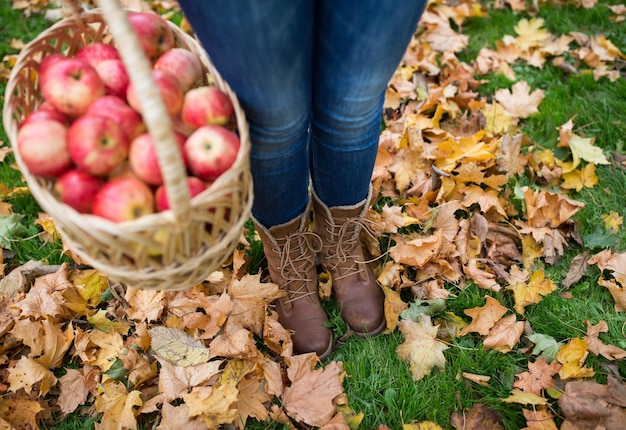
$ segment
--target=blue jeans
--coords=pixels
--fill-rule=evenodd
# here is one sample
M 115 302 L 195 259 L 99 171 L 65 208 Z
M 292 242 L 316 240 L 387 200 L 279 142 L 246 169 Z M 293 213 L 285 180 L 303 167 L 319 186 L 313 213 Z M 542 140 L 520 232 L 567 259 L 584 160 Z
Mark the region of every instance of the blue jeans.
M 385 89 L 400 61 L 415 30 L 426 0 L 213 0 L 179 0 L 183 11 L 213 63 L 238 96 L 250 124 L 251 148 L 251 168 L 254 186 L 253 214 L 261 224 L 270 227 L 289 221 L 302 213 L 309 201 L 309 183 L 324 203 L 330 207 L 356 204 L 367 197 L 377 151 Z

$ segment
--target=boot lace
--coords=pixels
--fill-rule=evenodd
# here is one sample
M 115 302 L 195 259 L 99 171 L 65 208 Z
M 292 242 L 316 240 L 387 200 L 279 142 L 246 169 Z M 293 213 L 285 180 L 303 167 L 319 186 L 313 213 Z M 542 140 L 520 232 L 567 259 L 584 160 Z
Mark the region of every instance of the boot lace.
M 361 229 L 372 235 L 370 228 L 370 221 L 360 217 L 350 217 L 337 224 L 328 223 L 326 229 L 332 239 L 326 244 L 324 244 L 324 253 L 329 264 L 328 270 L 336 273 L 335 279 L 338 280 L 354 274 L 359 274 L 365 270 L 365 264 L 367 262 L 363 260 L 362 251 L 359 245 L 360 233 Z
M 284 302 L 289 303 L 318 293 L 313 289 L 309 289 L 309 285 L 314 279 L 307 275 L 316 274 L 315 265 L 315 254 L 322 249 L 322 242 L 320 237 L 316 234 L 312 232 L 298 232 L 290 235 L 284 239 L 279 241 L 278 246 L 273 249 L 280 257 L 280 264 L 278 268 L 283 278 L 287 282 L 282 286 L 287 293 L 287 298 Z

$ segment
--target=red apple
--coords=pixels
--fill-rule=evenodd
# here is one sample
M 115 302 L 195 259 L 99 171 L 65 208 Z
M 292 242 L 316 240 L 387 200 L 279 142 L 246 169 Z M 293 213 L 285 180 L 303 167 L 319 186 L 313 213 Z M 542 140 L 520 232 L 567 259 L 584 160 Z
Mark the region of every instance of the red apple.
M 58 121 L 47 119 L 31 122 L 23 126 L 18 130 L 17 137 L 17 148 L 20 156 L 31 174 L 44 177 L 55 177 L 61 174 L 67 170 L 72 166 L 72 162 L 67 143 L 68 130 L 66 125 Z
M 152 138 L 149 133 L 144 133 L 134 139 L 131 143 L 128 157 L 130 166 L 137 176 L 148 184 L 157 186 L 163 183 L 163 178 Z M 182 135 L 174 132 L 174 136 L 185 164 L 184 153 L 184 146 L 186 138 Z
M 155 193 L 156 208 L 159 212 L 167 210 L 170 208 L 166 190 L 165 185 L 160 185 L 157 189 Z M 203 181 L 198 178 L 190 175 L 187 179 L 187 183 L 189 188 L 190 196 L 193 197 L 199 194 L 208 188 L 207 184 Z
M 155 69 L 165 70 L 173 74 L 178 80 L 184 92 L 188 91 L 202 78 L 203 70 L 200 60 L 189 50 L 181 48 L 173 48 L 162 54 L 156 61 L 154 65 Z
M 214 181 L 223 173 L 232 166 L 236 159 L 240 145 L 239 137 L 233 132 L 221 126 L 210 125 L 206 125 L 199 128 L 186 139 L 184 149 L 189 168 L 194 175 L 205 181 Z
M 34 122 L 46 119 L 54 120 L 62 123 L 69 126 L 69 120 L 67 116 L 57 110 L 47 102 L 43 102 L 37 109 L 26 116 L 20 125 L 21 127 L 30 122 Z
M 59 111 L 70 117 L 75 118 L 83 114 L 92 102 L 105 94 L 105 85 L 95 69 L 83 60 L 72 58 L 63 58 L 48 66 L 41 78 L 41 86 L 43 97 L 53 105 Z
M 62 59 L 66 59 L 67 57 L 62 54 L 58 53 L 53 53 L 43 58 L 38 67 L 39 79 L 44 75 L 49 66 Z
M 92 103 L 84 115 L 91 115 L 100 116 L 111 119 L 119 125 L 128 137 L 129 142 L 136 137 L 146 131 L 146 127 L 140 114 L 130 107 L 122 98 L 112 95 L 105 95 Z
M 230 120 L 234 111 L 232 102 L 228 95 L 215 86 L 203 86 L 189 90 L 185 95 L 181 112 L 181 117 L 184 123 L 193 128 L 197 128 L 206 125 L 226 125 Z
M 102 179 L 91 175 L 81 170 L 74 168 L 63 173 L 56 181 L 54 185 L 54 192 L 62 202 L 68 205 L 81 213 L 90 213 L 92 209 L 95 196 L 104 183 Z
M 128 19 L 131 25 L 138 37 L 141 45 L 149 58 L 153 60 L 157 58 L 165 52 L 175 47 L 175 39 L 173 31 L 166 20 L 156 13 L 150 12 L 129 12 Z
M 93 115 L 83 115 L 72 123 L 68 132 L 68 147 L 73 161 L 78 167 L 95 176 L 106 176 L 114 169 L 124 161 L 128 154 L 129 146 L 129 140 L 120 126 L 114 121 L 104 117 Z
M 84 46 L 77 51 L 74 58 L 80 59 L 88 63 L 93 67 L 96 68 L 101 61 L 115 59 L 119 60 L 120 58 L 118 51 L 114 46 L 101 42 L 95 42 Z
M 106 94 L 113 95 L 123 98 L 126 96 L 126 92 L 130 81 L 124 63 L 119 59 L 107 59 L 98 63 L 95 67 L 105 86 Z
M 176 116 L 180 111 L 183 103 L 184 93 L 175 76 L 164 70 L 153 69 L 152 74 L 156 85 L 159 89 L 164 104 L 167 111 L 170 116 Z M 141 107 L 132 81 L 127 88 L 127 94 L 126 94 L 129 105 L 138 112 L 141 113 Z
M 154 196 L 152 191 L 147 184 L 136 178 L 130 177 L 118 177 L 107 182 L 103 185 L 95 196 L 93 205 L 92 214 L 108 219 L 114 222 L 119 222 L 133 220 L 145 215 L 154 213 Z

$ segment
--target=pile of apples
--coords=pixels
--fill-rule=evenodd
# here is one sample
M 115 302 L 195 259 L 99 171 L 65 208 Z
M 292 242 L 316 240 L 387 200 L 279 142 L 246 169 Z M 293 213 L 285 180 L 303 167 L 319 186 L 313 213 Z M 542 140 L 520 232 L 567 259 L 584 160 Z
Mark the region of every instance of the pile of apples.
M 71 57 L 56 53 L 47 56 L 38 67 L 38 78 L 43 100 L 37 109 L 25 117 L 18 130 L 17 149 L 30 174 L 54 181 L 53 192 L 58 199 L 81 213 L 89 213 L 117 222 L 132 220 L 148 214 L 170 209 L 153 143 L 144 123 L 137 94 L 115 46 L 96 41 L 81 48 Z M 203 84 L 204 72 L 200 61 L 191 51 L 177 47 L 172 29 L 160 15 L 149 12 L 130 12 L 127 17 L 152 65 L 152 74 L 172 123 L 175 139 L 186 167 L 189 190 L 192 197 L 205 190 L 235 162 L 240 146 L 239 136 L 232 130 L 233 106 L 229 97 L 216 86 Z

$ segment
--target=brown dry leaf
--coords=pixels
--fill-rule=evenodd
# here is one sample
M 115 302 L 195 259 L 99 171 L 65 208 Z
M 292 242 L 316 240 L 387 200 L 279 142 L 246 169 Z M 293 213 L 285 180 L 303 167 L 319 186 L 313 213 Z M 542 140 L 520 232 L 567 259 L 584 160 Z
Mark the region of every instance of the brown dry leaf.
M 526 409 L 522 409 L 527 422 L 527 427 L 521 430 L 559 430 L 554 421 L 554 417 L 547 406 L 537 406 L 532 410 Z
M 276 299 L 284 295 L 277 284 L 260 282 L 260 273 L 256 275 L 244 275 L 241 280 L 233 279 L 228 288 L 228 294 L 233 298 L 233 307 L 228 319 L 228 325 L 236 325 L 248 329 L 258 336 L 262 335 L 267 306 Z
M 140 289 L 127 287 L 124 299 L 128 302 L 129 306 L 126 310 L 128 317 L 133 320 L 141 322 L 150 322 L 158 320 L 161 316 L 164 310 L 165 304 L 165 292 L 146 289 Z
M 503 318 L 497 322 L 484 339 L 483 342 L 485 349 L 494 349 L 504 353 L 510 352 L 519 341 L 524 330 L 524 321 L 516 321 L 516 316 L 514 314 Z
M 182 398 L 182 395 L 190 392 L 192 388 L 205 384 L 212 378 L 221 372 L 220 367 L 223 363 L 223 360 L 214 360 L 207 362 L 184 367 L 179 365 L 173 364 L 163 359 L 156 357 L 161 366 L 159 374 L 159 392 L 163 398 L 163 402 L 166 403 L 176 399 Z
M 617 282 L 623 286 L 626 285 L 626 252 L 622 253 L 613 253 L 610 249 L 606 249 L 591 257 L 588 264 L 597 264 L 602 271 L 607 270 L 611 271 L 613 276 Z
M 505 173 L 507 178 L 519 175 L 523 173 L 528 162 L 528 158 L 521 152 L 522 141 L 523 134 L 518 134 L 513 136 L 507 134 L 502 137 L 496 152 L 496 165 L 499 171 Z
M 26 429 L 39 429 L 39 423 L 38 414 L 44 410 L 41 404 L 36 400 L 25 398 L 6 398 L 3 396 L 0 400 L 0 428 L 3 430 Z
M 472 332 L 476 332 L 484 336 L 488 335 L 490 331 L 508 310 L 506 307 L 502 306 L 498 300 L 490 296 L 485 296 L 486 302 L 484 306 L 464 310 L 464 313 L 472 318 L 472 322 L 461 330 L 460 335 L 463 336 Z
M 482 269 L 479 265 L 477 258 L 472 258 L 467 264 L 464 269 L 464 272 L 467 278 L 472 280 L 474 282 L 480 287 L 488 290 L 497 291 L 501 290 L 501 286 L 497 283 L 495 274 Z
M 543 357 L 535 362 L 528 362 L 528 371 L 515 376 L 519 379 L 513 383 L 513 387 L 521 389 L 522 391 L 532 393 L 540 396 L 543 389 L 549 388 L 554 386 L 554 381 L 552 376 L 558 373 L 562 365 L 555 361 L 549 364 L 546 361 Z
M 189 406 L 184 403 L 177 406 L 174 406 L 169 403 L 164 403 L 161 410 L 159 426 L 158 425 L 157 430 L 178 430 L 183 428 L 186 430 L 206 430 L 207 428 L 205 424 L 199 419 L 190 417 L 190 413 Z
M 515 302 L 515 310 L 520 314 L 524 314 L 525 307 L 531 304 L 539 303 L 543 297 L 549 294 L 557 288 L 553 281 L 548 278 L 546 278 L 543 270 L 538 270 L 533 272 L 528 283 L 519 283 L 512 285 L 509 289 L 513 290 Z
M 588 266 L 588 262 L 590 257 L 590 251 L 586 250 L 584 253 L 580 254 L 573 258 L 566 276 L 562 283 L 565 288 L 569 288 L 580 280 L 586 274 Z
M 237 386 L 239 392 L 237 401 L 235 405 L 237 411 L 239 412 L 238 423 L 240 427 L 245 428 L 248 417 L 253 417 L 260 421 L 266 421 L 269 417 L 269 413 L 266 404 L 272 400 L 272 395 L 267 392 L 265 382 L 261 379 L 257 373 L 251 376 L 249 375 L 242 380 Z
M 42 364 L 37 359 L 33 359 L 23 356 L 15 363 L 14 367 L 9 367 L 7 379 L 10 385 L 8 390 L 15 392 L 23 388 L 29 395 L 36 387 L 38 392 L 37 395 L 40 397 L 46 395 L 56 383 L 57 379 L 48 367 Z
M 209 346 L 210 350 L 210 358 L 218 357 L 233 358 L 240 358 L 249 359 L 262 355 L 257 348 L 254 338 L 253 333 L 247 329 L 227 324 L 226 329 L 212 340 Z
M 581 209 L 585 206 L 584 203 L 573 200 L 566 197 L 564 195 L 552 193 L 545 190 L 534 191 L 529 188 L 524 191 L 524 195 L 527 212 L 527 220 L 530 225 L 534 227 L 540 227 L 549 226 L 555 229 L 571 218 Z
M 559 349 L 555 358 L 563 365 L 559 372 L 560 379 L 583 378 L 590 377 L 595 374 L 594 370 L 591 368 L 584 367 L 584 363 L 589 353 L 587 349 L 588 344 L 585 339 L 575 338 Z
M 601 277 L 598 281 L 598 284 L 607 288 L 612 296 L 615 302 L 614 308 L 616 312 L 626 312 L 626 289 L 622 285 L 618 285 L 614 280 L 606 280 Z
M 501 420 L 496 412 L 484 404 L 479 402 L 474 404 L 471 408 L 463 410 L 463 414 L 455 412 L 451 415 L 450 424 L 457 430 L 504 430 Z
M 440 250 L 442 245 L 442 235 L 440 229 L 431 235 L 424 237 L 418 237 L 413 239 L 407 240 L 399 236 L 397 238 L 397 244 L 388 249 L 390 256 L 398 263 L 418 268 L 422 268 L 430 261 L 436 257 Z
M 190 393 L 185 393 L 182 397 L 184 401 L 189 407 L 189 417 L 196 417 L 201 421 L 210 429 L 215 429 L 219 428 L 221 424 L 232 424 L 237 417 L 238 412 L 233 406 L 237 400 L 238 390 L 233 385 L 227 384 L 216 387 L 194 387 Z
M 586 321 L 587 327 L 587 335 L 584 339 L 588 342 L 587 350 L 596 356 L 600 355 L 611 361 L 616 360 L 620 360 L 626 358 L 626 351 L 613 345 L 603 343 L 599 336 L 602 333 L 608 332 L 608 324 L 602 319 L 598 324 L 594 326 L 588 321 Z
M 530 85 L 524 81 L 517 81 L 511 88 L 511 90 L 505 89 L 500 89 L 495 92 L 495 100 L 498 101 L 508 115 L 518 118 L 527 118 L 531 115 L 539 112 L 538 107 L 544 97 L 544 91 L 539 89 L 531 92 Z
M 278 317 L 276 311 L 270 311 L 265 320 L 263 333 L 265 334 L 263 338 L 265 346 L 266 346 L 279 355 L 287 357 L 293 355 L 293 344 L 290 331 L 284 328 L 284 326 L 278 321 Z
M 60 388 L 60 394 L 57 402 L 63 414 L 69 414 L 75 411 L 77 407 L 85 403 L 90 392 L 95 394 L 100 378 L 100 374 L 99 369 L 91 366 L 84 366 L 80 369 L 67 369 L 67 373 L 59 378 Z
M 398 356 L 409 363 L 412 376 L 415 382 L 430 374 L 433 368 L 436 367 L 440 370 L 445 369 L 445 357 L 442 353 L 449 347 L 437 339 L 438 325 L 433 325 L 430 316 L 421 313 L 418 323 L 411 320 L 402 320 L 399 324 L 399 328 L 404 337 L 404 342 L 396 348 Z
M 624 383 L 609 375 L 607 385 L 603 385 L 591 380 L 585 381 L 570 381 L 565 386 L 564 393 L 557 402 L 565 418 L 564 422 L 561 428 L 565 430 L 622 429 L 626 418 L 626 399 L 623 394 L 625 389 Z
M 62 317 L 67 311 L 65 307 L 65 300 L 63 296 L 63 289 L 72 288 L 72 284 L 67 277 L 67 265 L 63 263 L 55 273 L 50 274 L 37 277 L 31 289 L 29 290 L 24 299 L 19 302 L 19 307 L 22 317 L 31 317 L 36 319 L 57 318 Z
M 333 361 L 324 368 L 316 368 L 318 361 L 316 354 L 311 353 L 290 357 L 286 359 L 288 366 L 287 375 L 291 383 L 284 391 L 283 402 L 285 410 L 290 417 L 299 423 L 320 427 L 326 424 L 333 418 L 336 408 L 332 400 L 343 393 L 343 381 L 345 374 L 342 363 Z
M 88 343 L 94 346 L 92 352 L 91 350 L 92 357 L 86 359 L 83 363 L 98 367 L 103 371 L 108 370 L 117 358 L 121 355 L 124 348 L 124 344 L 122 336 L 117 332 L 112 330 L 107 333 L 98 330 L 94 330 L 85 334 L 88 339 Z M 79 340 L 79 336 L 77 332 L 75 344 Z

